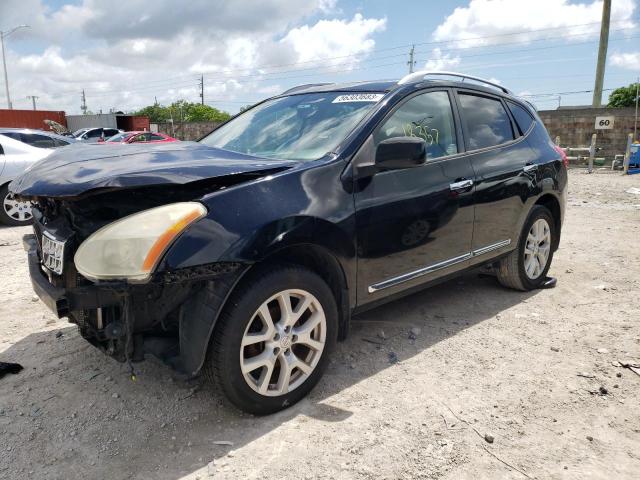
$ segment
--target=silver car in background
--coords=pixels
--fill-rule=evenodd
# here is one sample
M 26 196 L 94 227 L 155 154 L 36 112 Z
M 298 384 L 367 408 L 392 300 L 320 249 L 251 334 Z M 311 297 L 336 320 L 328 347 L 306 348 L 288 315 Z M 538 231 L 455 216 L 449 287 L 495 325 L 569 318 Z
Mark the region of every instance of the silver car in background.
M 73 137 L 60 135 L 53 132 L 35 129 L 21 128 L 10 128 L 0 127 L 0 135 L 4 135 L 27 144 L 28 145 L 39 148 L 57 148 L 65 146 L 78 141 Z
M 28 225 L 32 219 L 31 207 L 30 203 L 17 201 L 8 191 L 8 185 L 14 178 L 21 174 L 36 162 L 50 155 L 55 150 L 51 148 L 40 148 L 32 146 L 0 133 L 0 223 L 13 226 Z

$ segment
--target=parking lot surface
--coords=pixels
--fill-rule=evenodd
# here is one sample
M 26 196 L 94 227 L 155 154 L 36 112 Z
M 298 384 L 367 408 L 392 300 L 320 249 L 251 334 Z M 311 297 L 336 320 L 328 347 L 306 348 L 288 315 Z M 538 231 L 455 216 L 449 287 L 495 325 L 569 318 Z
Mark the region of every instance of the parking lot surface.
M 267 417 L 248 416 L 229 406 L 203 381 L 174 380 L 171 370 L 153 359 L 136 365 L 137 382 L 130 381 L 128 368 L 103 355 L 79 336 L 74 326 L 55 318 L 32 293 L 21 238 L 30 228 L 0 228 L 0 361 L 21 363 L 24 371 L 0 379 L 0 478 L 58 479 L 333 478 L 357 479 L 436 478 L 636 479 L 640 470 L 640 376 L 617 362 L 640 364 L 640 195 L 632 189 L 640 187 L 640 177 L 602 171 L 589 175 L 581 169 L 570 171 L 569 199 L 561 244 L 549 273 L 558 278 L 557 288 L 524 293 L 502 289 L 493 278 L 470 274 L 356 317 L 350 337 L 339 345 L 325 376 L 309 397 L 286 411 Z

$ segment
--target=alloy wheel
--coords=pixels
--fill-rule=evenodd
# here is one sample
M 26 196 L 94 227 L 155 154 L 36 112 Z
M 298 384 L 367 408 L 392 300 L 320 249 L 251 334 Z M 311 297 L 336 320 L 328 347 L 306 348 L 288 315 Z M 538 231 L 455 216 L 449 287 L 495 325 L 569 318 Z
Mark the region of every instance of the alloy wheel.
M 524 250 L 524 264 L 527 277 L 532 280 L 537 279 L 545 269 L 548 261 L 551 248 L 551 229 L 546 219 L 540 218 L 533 223 L 528 234 Z
M 31 202 L 24 202 L 16 200 L 12 193 L 8 193 L 3 200 L 3 208 L 6 215 L 13 220 L 21 222 L 26 222 L 32 219 Z
M 321 357 L 325 345 L 327 329 L 326 317 L 321 305 L 315 296 L 305 290 L 289 289 L 275 294 L 259 307 L 249 322 L 242 338 L 240 350 L 240 367 L 246 383 L 255 391 L 264 396 L 278 396 L 286 394 L 303 384 L 313 372 Z

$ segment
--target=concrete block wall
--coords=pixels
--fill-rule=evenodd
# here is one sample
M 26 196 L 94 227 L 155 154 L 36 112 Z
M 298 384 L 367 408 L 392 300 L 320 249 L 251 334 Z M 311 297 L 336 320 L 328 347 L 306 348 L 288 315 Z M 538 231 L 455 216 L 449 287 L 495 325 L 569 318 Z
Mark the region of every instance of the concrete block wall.
M 633 132 L 635 112 L 635 108 L 564 108 L 556 110 L 546 110 L 537 112 L 554 140 L 556 136 L 560 136 L 560 147 L 589 147 L 592 133 L 597 133 L 596 146 L 602 148 L 595 156 L 604 157 L 608 160 L 612 159 L 616 154 L 624 154 L 627 140 L 627 135 Z M 596 116 L 615 116 L 614 129 L 610 130 L 595 130 L 595 120 Z M 637 128 L 640 128 L 640 120 Z

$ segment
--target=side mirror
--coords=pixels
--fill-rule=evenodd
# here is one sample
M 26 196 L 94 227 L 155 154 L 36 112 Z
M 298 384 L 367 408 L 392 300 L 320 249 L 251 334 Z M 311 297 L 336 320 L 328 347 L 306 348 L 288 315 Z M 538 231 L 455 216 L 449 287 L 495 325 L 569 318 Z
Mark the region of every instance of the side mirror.
M 375 164 L 377 169 L 401 169 L 417 167 L 425 164 L 427 151 L 425 139 L 417 137 L 394 137 L 382 141 L 377 147 L 375 157 Z

